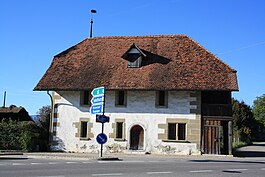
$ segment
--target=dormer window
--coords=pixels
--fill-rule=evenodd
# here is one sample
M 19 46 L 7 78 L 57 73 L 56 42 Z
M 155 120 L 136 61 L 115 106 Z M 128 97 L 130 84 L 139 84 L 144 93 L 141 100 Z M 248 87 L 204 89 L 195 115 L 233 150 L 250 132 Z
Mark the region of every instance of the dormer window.
M 142 58 L 147 56 L 145 55 L 147 54 L 144 54 L 142 50 L 137 46 L 134 44 L 124 53 L 125 54 L 121 57 L 127 60 L 128 62 L 128 67 L 131 68 L 140 68 L 142 65 Z

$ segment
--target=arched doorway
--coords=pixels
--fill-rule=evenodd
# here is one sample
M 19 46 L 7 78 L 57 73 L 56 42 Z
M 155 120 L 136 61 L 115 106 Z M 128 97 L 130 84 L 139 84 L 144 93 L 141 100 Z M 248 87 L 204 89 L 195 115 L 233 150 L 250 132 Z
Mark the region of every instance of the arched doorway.
M 130 133 L 130 149 L 133 150 L 143 150 L 144 144 L 144 132 L 143 128 L 139 125 L 135 125 L 131 128 Z

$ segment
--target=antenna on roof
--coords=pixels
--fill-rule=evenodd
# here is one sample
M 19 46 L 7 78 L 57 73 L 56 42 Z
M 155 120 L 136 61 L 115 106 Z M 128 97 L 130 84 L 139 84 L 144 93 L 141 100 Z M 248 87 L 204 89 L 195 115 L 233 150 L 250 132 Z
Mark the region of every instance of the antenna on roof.
M 96 10 L 92 9 L 91 11 L 91 15 L 90 28 L 90 38 L 92 38 L 92 33 L 93 19 L 93 13 L 96 13 Z

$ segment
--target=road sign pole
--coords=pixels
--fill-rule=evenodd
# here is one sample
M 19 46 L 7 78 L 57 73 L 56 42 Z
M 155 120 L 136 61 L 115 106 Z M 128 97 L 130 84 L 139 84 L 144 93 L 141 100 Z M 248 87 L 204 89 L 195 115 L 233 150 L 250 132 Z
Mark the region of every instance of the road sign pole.
M 103 105 L 103 116 L 105 112 L 105 90 L 104 92 Z M 101 144 L 101 149 L 100 156 L 102 159 L 103 155 L 103 144 Z M 104 133 L 104 124 L 102 121 L 102 133 Z
M 100 156 L 102 159 L 103 155 L 103 144 L 101 144 L 101 149 Z M 102 134 L 104 131 L 104 123 L 102 123 Z

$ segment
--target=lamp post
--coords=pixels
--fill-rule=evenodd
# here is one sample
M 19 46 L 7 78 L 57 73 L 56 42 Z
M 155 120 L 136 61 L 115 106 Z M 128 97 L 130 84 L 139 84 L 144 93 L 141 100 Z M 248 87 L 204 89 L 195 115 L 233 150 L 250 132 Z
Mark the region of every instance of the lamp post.
M 96 12 L 96 10 L 92 9 L 91 11 L 91 15 L 90 28 L 90 38 L 92 38 L 92 31 L 93 21 L 93 17 L 92 17 L 94 12 L 95 14 Z

